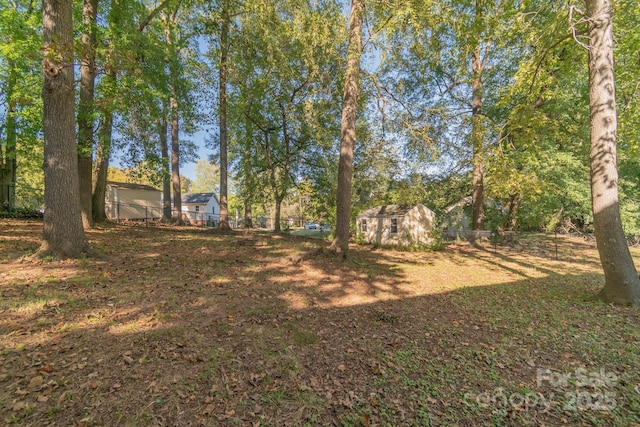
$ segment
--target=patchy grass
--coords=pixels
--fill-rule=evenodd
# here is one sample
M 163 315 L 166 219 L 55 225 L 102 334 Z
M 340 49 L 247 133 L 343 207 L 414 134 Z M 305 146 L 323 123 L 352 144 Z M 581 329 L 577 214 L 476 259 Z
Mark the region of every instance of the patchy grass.
M 328 243 L 299 236 L 277 236 L 262 232 L 219 233 L 197 229 L 103 226 L 87 233 L 90 242 L 108 257 L 103 260 L 30 262 L 22 258 L 39 248 L 42 222 L 0 219 L 0 424 L 27 426 L 55 425 L 359 426 L 493 425 L 497 426 L 554 425 L 640 426 L 639 310 L 605 305 L 592 299 L 604 281 L 593 242 L 566 236 L 528 235 L 511 244 L 475 248 L 457 242 L 438 252 L 411 252 L 355 246 L 348 261 L 338 261 L 325 251 L 312 251 Z M 292 262 L 300 252 L 315 254 L 299 262 Z M 633 256 L 640 257 L 640 249 L 632 248 Z

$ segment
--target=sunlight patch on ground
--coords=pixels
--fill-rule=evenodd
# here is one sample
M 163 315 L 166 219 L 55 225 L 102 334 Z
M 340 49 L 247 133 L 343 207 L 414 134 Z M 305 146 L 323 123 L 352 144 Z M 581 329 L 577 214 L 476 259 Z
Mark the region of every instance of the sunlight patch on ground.
M 20 317 L 34 317 L 40 313 L 47 310 L 48 306 L 59 306 L 61 301 L 55 300 L 48 300 L 43 298 L 35 301 L 30 301 L 8 309 L 9 313 L 11 313 L 15 316 Z

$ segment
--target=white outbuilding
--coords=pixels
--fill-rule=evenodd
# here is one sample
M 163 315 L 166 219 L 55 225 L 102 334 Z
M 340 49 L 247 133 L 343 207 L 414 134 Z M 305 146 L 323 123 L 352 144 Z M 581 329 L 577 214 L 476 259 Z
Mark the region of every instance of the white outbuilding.
M 112 221 L 129 220 L 143 220 L 158 219 L 162 217 L 162 193 L 155 188 L 147 185 L 115 182 L 108 181 L 106 186 L 105 207 L 107 218 Z
M 357 217 L 357 233 L 368 243 L 380 245 L 395 245 L 400 246 L 425 245 L 432 242 L 431 233 L 435 226 L 435 213 L 422 204 L 416 205 L 388 205 L 372 207 L 360 213 Z

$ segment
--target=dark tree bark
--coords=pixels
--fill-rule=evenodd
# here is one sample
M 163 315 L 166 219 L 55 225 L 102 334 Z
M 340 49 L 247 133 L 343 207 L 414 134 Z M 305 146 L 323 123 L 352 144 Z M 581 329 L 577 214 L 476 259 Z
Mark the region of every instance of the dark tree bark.
M 229 28 L 230 24 L 229 20 L 228 1 L 224 0 L 222 7 L 220 42 L 220 58 L 219 81 L 219 119 L 220 141 L 220 208 L 219 229 L 229 229 L 228 212 L 228 190 L 227 186 L 228 176 L 227 147 L 228 143 L 227 120 L 227 81 L 228 59 L 228 44 Z
M 92 253 L 85 237 L 81 219 L 75 127 L 75 102 L 74 98 L 72 0 L 43 0 L 43 19 L 44 56 L 43 67 L 44 78 L 42 95 L 43 99 L 44 166 L 45 202 L 43 241 L 42 246 L 35 256 L 51 255 L 56 258 L 77 258 Z
M 621 222 L 618 199 L 618 177 L 616 148 L 617 132 L 617 113 L 616 109 L 613 48 L 612 0 L 586 0 L 589 35 L 589 75 L 590 85 L 591 141 L 590 153 L 592 204 L 594 219 L 594 230 L 598 249 L 605 276 L 605 285 L 600 294 L 601 298 L 608 302 L 624 305 L 640 305 L 640 280 L 628 248 Z
M 347 256 L 350 233 L 351 200 L 352 186 L 354 149 L 356 141 L 356 135 L 355 126 L 359 91 L 360 69 L 360 63 L 363 49 L 362 42 L 362 26 L 364 7 L 364 0 L 352 0 L 350 16 L 348 54 L 342 112 L 340 153 L 338 168 L 338 183 L 336 205 L 336 224 L 335 237 L 330 248 L 337 253 L 342 253 L 343 258 Z
M 113 112 L 108 108 L 102 110 L 100 118 L 100 124 L 98 138 L 98 146 L 96 152 L 95 167 L 93 173 L 93 190 L 92 203 L 93 217 L 95 222 L 102 222 L 106 221 L 105 201 L 107 180 L 110 156 L 113 122 Z M 116 78 L 108 70 L 104 79 Z
M 95 59 L 96 55 L 96 35 L 95 24 L 97 13 L 98 0 L 83 0 L 82 18 L 84 29 L 81 39 L 80 90 L 80 96 L 78 112 L 78 163 L 81 213 L 84 229 L 92 228 L 94 224 L 92 209 L 92 194 L 93 190 L 92 181 L 92 160 L 94 140 L 93 132 L 94 120 Z
M 509 208 L 508 215 L 506 223 L 506 230 L 510 231 L 514 231 L 516 227 L 517 223 L 517 216 L 519 208 L 520 200 L 520 193 L 516 193 L 509 196 Z

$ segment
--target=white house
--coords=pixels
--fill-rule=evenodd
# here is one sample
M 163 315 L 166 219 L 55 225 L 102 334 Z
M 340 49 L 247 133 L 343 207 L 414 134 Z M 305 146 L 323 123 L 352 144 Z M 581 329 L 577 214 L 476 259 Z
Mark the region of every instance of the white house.
M 148 185 L 113 182 L 107 182 L 105 200 L 105 207 L 107 218 L 112 221 L 131 220 L 158 219 L 162 217 L 162 192 Z
M 195 225 L 216 225 L 219 220 L 220 208 L 220 204 L 215 193 L 211 192 L 212 193 L 194 193 L 182 195 L 182 206 L 183 220 L 188 223 Z
M 398 205 L 392 205 L 378 206 L 365 210 L 357 216 L 357 227 L 358 233 L 366 242 L 381 245 L 395 245 L 404 246 L 429 244 L 432 240 L 430 234 L 435 225 L 435 214 L 423 205 L 419 204 L 414 206 Z

